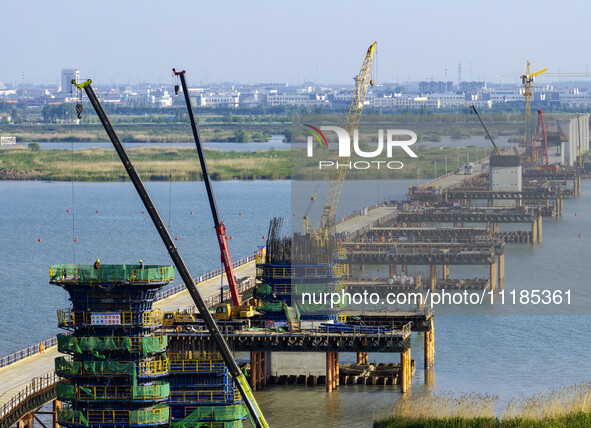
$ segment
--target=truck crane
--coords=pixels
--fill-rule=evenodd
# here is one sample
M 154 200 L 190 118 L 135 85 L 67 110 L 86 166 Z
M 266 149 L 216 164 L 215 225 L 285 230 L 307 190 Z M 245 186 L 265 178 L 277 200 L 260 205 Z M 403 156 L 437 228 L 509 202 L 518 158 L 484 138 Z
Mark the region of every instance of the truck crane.
M 233 272 L 226 231 L 225 223 L 220 220 L 211 180 L 199 135 L 191 104 L 185 77 L 185 70 L 179 71 L 173 68 L 174 75 L 180 78 L 190 120 L 192 131 L 198 154 L 205 185 L 214 222 L 214 226 L 221 255 L 221 262 L 223 266 L 229 286 L 232 300 L 232 306 L 221 303 L 216 309 L 216 313 L 215 318 L 220 320 L 233 319 L 243 317 L 252 317 L 254 313 L 252 307 L 242 305 L 241 299 L 238 289 L 236 279 Z
M 324 242 L 328 236 L 329 229 L 331 222 L 335 216 L 347 170 L 346 168 L 336 168 L 332 174 L 321 217 L 317 226 L 313 226 L 308 216 L 304 216 L 304 232 L 313 236 L 316 242 Z M 374 42 L 368 49 L 360 71 L 355 80 L 355 87 L 349 109 L 344 121 L 344 128 L 352 139 L 354 130 L 358 127 L 366 96 L 370 85 L 373 86 L 374 82 L 371 79 L 371 74 L 374 55 L 377 42 Z
M 154 224 L 189 293 L 201 315 L 202 319 L 227 367 L 229 372 L 242 396 L 256 428 L 268 428 L 268 425 L 256 401 L 246 378 L 238 366 L 221 332 L 199 292 L 193 278 L 179 252 L 142 181 L 134 167 L 110 122 L 91 84 L 91 79 L 79 84 L 75 80 L 70 81 L 77 89 L 85 91 L 113 145 L 124 167 Z

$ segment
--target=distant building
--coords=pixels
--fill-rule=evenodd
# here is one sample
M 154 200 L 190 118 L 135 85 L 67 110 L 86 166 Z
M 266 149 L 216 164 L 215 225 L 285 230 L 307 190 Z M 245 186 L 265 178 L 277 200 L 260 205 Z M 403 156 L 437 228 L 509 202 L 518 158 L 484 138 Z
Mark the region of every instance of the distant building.
M 434 93 L 440 93 L 451 92 L 453 89 L 453 81 L 420 81 L 419 84 L 419 91 L 421 94 Z
M 79 69 L 62 69 L 61 74 L 61 92 L 66 93 L 70 92 L 71 86 L 71 82 L 74 78 L 77 82 L 80 80 Z

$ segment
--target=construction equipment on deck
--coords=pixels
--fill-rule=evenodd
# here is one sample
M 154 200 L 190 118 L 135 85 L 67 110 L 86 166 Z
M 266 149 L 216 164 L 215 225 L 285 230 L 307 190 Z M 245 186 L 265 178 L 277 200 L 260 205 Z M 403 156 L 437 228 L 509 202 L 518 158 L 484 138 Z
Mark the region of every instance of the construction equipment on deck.
M 127 154 L 109 120 L 91 84 L 91 79 L 79 84 L 72 80 L 73 84 L 80 90 L 84 89 L 124 166 L 127 173 L 151 218 L 165 246 L 184 282 L 215 344 L 244 400 L 250 414 L 257 428 L 267 428 L 268 425 L 256 401 L 246 378 L 238 366 L 216 323 L 204 302 L 186 265 L 174 243 L 164 223 Z
M 530 131 L 531 123 L 531 102 L 533 94 L 532 91 L 532 85 L 536 76 L 546 72 L 548 69 L 547 67 L 532 73 L 530 73 L 530 61 L 527 59 L 526 73 L 520 76 L 524 87 L 525 109 L 525 138 L 526 154 L 530 161 L 530 164 L 533 165 L 537 159 L 537 153 L 534 149 L 532 140 L 531 139 L 531 129 Z
M 342 189 L 347 169 L 345 168 L 335 168 L 332 174 L 321 217 L 317 226 L 314 228 L 308 216 L 304 216 L 304 233 L 312 235 L 318 242 L 324 242 L 328 235 L 330 225 L 334 220 Z M 371 74 L 374 55 L 377 42 L 374 42 L 368 49 L 360 71 L 355 80 L 355 86 L 349 109 L 344 121 L 344 128 L 353 140 L 353 132 L 357 129 L 363 109 L 367 92 L 371 84 L 372 87 L 374 83 L 371 78 Z
M 194 139 L 197 149 L 204 181 L 214 222 L 214 224 L 221 255 L 221 261 L 225 271 L 232 299 L 233 307 L 229 313 L 236 314 L 244 314 L 245 317 L 252 316 L 253 312 L 252 307 L 246 305 L 242 306 L 241 298 L 238 289 L 232 266 L 228 244 L 225 223 L 220 221 L 211 180 L 199 135 L 191 104 L 185 77 L 185 70 L 181 71 L 177 71 L 173 68 L 173 73 L 180 78 L 189 116 Z M 222 303 L 220 309 L 225 311 L 226 305 Z M 216 319 L 230 319 L 228 318 L 217 318 L 218 311 L 216 308 Z
M 467 104 L 474 112 L 478 118 L 484 129 L 494 148 L 494 153 L 497 155 L 501 155 L 501 152 L 496 145 L 491 135 L 481 118 L 477 110 L 476 109 L 475 105 L 471 104 Z

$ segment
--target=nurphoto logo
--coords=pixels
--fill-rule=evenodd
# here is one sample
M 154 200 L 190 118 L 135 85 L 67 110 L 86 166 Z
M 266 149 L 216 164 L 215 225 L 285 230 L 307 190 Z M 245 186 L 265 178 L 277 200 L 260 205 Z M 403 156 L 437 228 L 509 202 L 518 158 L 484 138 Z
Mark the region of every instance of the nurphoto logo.
M 404 166 L 402 162 L 388 160 L 392 158 L 394 148 L 399 147 L 411 158 L 416 158 L 417 156 L 409 146 L 413 145 L 417 141 L 417 137 L 416 133 L 410 130 L 390 129 L 385 130 L 386 140 L 384 144 L 384 129 L 378 130 L 378 140 L 376 150 L 366 151 L 359 146 L 358 129 L 353 130 L 353 150 L 356 155 L 363 158 L 375 158 L 382 156 L 385 148 L 387 160 L 374 160 L 368 161 L 364 160 L 353 162 L 348 160 L 344 162 L 324 160 L 319 161 L 319 169 L 328 168 L 338 169 L 342 168 L 351 169 L 359 169 L 363 170 L 373 168 L 380 169 L 381 165 L 389 169 L 400 169 Z M 307 138 L 307 157 L 313 157 L 314 153 L 314 138 L 322 148 L 329 149 L 328 140 L 322 131 L 331 131 L 336 133 L 338 140 L 338 156 L 341 158 L 351 158 L 351 139 L 348 132 L 343 128 L 336 126 L 321 126 L 320 129 L 311 125 L 305 124 L 303 124 L 310 129 L 305 130 L 311 134 Z M 394 139 L 395 136 L 407 136 L 411 139 L 402 140 Z

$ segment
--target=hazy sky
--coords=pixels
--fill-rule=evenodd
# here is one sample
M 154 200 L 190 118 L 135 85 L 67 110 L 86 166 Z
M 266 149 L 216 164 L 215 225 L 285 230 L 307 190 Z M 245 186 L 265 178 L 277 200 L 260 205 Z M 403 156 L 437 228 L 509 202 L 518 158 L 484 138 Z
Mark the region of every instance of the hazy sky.
M 187 68 L 189 82 L 194 86 L 201 82 L 237 81 L 246 83 L 279 82 L 301 83 L 304 79 L 329 83 L 350 83 L 361 66 L 367 47 L 377 40 L 377 82 L 431 79 L 444 80 L 446 68 L 448 81 L 458 79 L 458 62 L 462 62 L 462 80 L 484 79 L 500 82 L 502 72 L 523 72 L 528 57 L 536 70 L 545 66 L 556 72 L 590 72 L 590 32 L 591 2 L 548 0 L 526 1 L 363 1 L 332 0 L 268 1 L 232 1 L 96 0 L 92 1 L 38 0 L 3 0 L 0 4 L 0 81 L 20 83 L 21 79 L 30 83 L 58 83 L 61 68 L 78 67 L 82 78 L 91 78 L 98 83 L 171 82 L 171 67 Z M 503 78 L 508 83 L 517 79 Z

